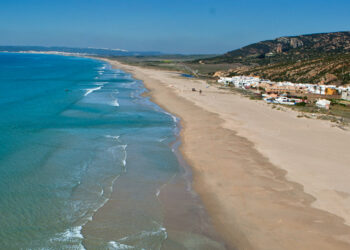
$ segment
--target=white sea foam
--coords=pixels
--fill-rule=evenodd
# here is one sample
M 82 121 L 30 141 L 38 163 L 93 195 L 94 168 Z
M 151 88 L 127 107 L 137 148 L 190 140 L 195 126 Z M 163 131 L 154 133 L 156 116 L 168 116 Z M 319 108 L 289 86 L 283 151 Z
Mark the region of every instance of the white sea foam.
M 115 147 L 122 148 L 123 150 L 124 156 L 122 160 L 123 168 L 123 172 L 126 172 L 126 166 L 127 162 L 126 164 L 127 158 L 127 150 L 126 152 L 127 145 L 117 145 L 119 146 L 115 146 L 108 149 L 108 151 L 110 151 L 113 155 L 114 159 L 116 157 L 115 154 Z M 105 137 L 113 139 L 118 141 L 119 142 L 120 142 L 119 137 L 120 136 L 116 136 L 106 135 Z
M 171 117 L 173 119 L 174 123 L 177 123 L 178 122 L 178 118 L 172 114 L 168 112 L 164 111 L 164 113 Z
M 103 87 L 101 86 L 98 87 L 89 89 L 86 89 L 86 93 L 83 95 L 86 96 L 94 92 L 95 91 L 99 90 Z
M 115 177 L 112 181 L 112 185 L 110 187 L 110 192 L 112 193 L 113 192 L 113 188 L 115 181 L 121 176 L 119 175 Z M 107 202 L 109 200 L 108 198 Z
M 120 136 L 117 136 L 107 135 L 104 137 L 109 138 L 119 141 Z
M 67 231 L 62 234 L 62 236 L 68 239 L 73 239 L 71 238 L 79 239 L 83 239 L 83 236 L 81 232 L 82 226 L 78 226 L 67 230 Z
M 82 228 L 87 222 L 92 220 L 96 212 L 101 208 L 108 202 L 113 191 L 113 187 L 115 182 L 121 175 L 117 175 L 111 182 L 111 184 L 107 190 L 102 187 L 100 192 L 98 192 L 100 204 L 93 209 L 91 214 L 86 212 L 87 217 L 86 217 L 80 226 L 70 228 L 63 232 L 57 234 L 52 238 L 50 240 L 52 243 L 59 242 L 64 244 L 75 245 L 68 249 L 79 249 L 83 250 L 85 249 L 82 243 L 84 238 L 82 234 Z M 119 136 L 113 136 L 107 135 L 106 137 L 112 138 L 114 140 L 118 140 Z M 126 145 L 115 146 L 117 147 L 121 147 L 125 149 Z M 129 249 L 127 248 L 110 248 L 113 249 Z
M 82 228 L 82 226 L 76 226 L 78 227 L 73 227 L 69 229 L 68 228 L 65 232 L 59 233 L 53 238 L 49 240 L 52 242 L 66 242 L 70 244 L 74 243 L 77 245 L 74 249 L 86 250 L 82 244 L 83 236 L 81 232 Z
M 126 152 L 127 145 L 121 145 L 121 146 L 124 150 L 124 157 L 122 162 L 123 162 L 124 169 L 124 173 L 126 171 L 126 167 L 125 169 L 126 165 L 127 155 L 127 150 Z
M 109 82 L 95 82 L 94 85 L 101 86 L 102 86 L 108 83 Z
M 165 141 L 168 137 L 166 137 L 158 139 L 159 142 L 161 142 Z
M 110 186 L 109 187 L 109 192 L 105 192 L 107 193 L 106 195 L 104 191 L 102 188 L 101 194 L 100 192 L 102 198 L 103 196 L 104 200 L 100 205 L 96 207 L 97 208 L 93 210 L 94 214 L 90 217 L 87 219 L 91 221 L 92 220 L 95 213 L 107 203 L 110 199 L 110 197 L 113 191 L 113 187 L 115 182 L 120 176 L 121 175 L 117 175 L 112 181 Z M 85 223 L 84 224 L 85 226 Z
M 111 241 L 107 244 L 109 245 L 109 249 L 117 250 L 121 249 L 119 250 L 124 249 L 134 249 L 134 247 L 126 245 L 127 244 L 123 244 L 113 241 Z
M 173 176 L 165 183 L 159 187 L 156 191 L 156 196 L 159 197 L 161 190 L 175 178 L 176 174 L 173 174 L 175 175 L 171 175 Z
M 117 99 L 113 100 L 115 101 L 112 101 L 111 105 L 114 106 L 119 107 L 120 106 Z
M 171 114 L 170 115 L 175 123 L 177 123 L 178 119 L 177 117 Z
M 95 213 L 106 204 L 109 200 L 109 198 L 105 198 L 103 202 L 95 209 L 93 210 L 94 212 Z M 112 182 L 112 186 L 111 187 L 113 186 L 114 180 Z M 113 188 L 111 188 L 111 192 L 113 191 Z M 93 217 L 94 216 L 91 216 L 91 221 Z M 115 178 L 116 180 L 119 176 Z
M 133 248 L 140 249 L 140 245 L 144 245 L 148 243 L 145 243 L 150 240 L 153 241 L 152 238 L 154 239 L 154 237 L 159 238 L 161 238 L 162 241 L 167 239 L 168 235 L 167 234 L 166 228 L 160 226 L 158 230 L 154 231 L 142 231 L 136 234 L 127 236 L 128 237 L 124 237 L 114 242 L 121 244 L 125 243 L 126 242 L 135 242 L 138 246 L 133 247 Z M 155 222 L 157 225 L 159 224 Z
M 57 237 L 55 237 L 51 240 L 54 241 L 64 241 L 74 239 L 83 239 L 83 235 L 81 233 L 82 226 L 79 226 L 75 227 L 68 229 L 64 232 L 60 233 L 57 234 Z

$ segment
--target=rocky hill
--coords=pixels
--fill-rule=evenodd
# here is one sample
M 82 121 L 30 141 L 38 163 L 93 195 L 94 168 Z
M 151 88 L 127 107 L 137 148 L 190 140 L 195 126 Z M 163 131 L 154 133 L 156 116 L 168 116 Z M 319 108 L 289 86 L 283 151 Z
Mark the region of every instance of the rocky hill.
M 201 64 L 215 64 L 230 63 L 235 65 L 232 69 L 222 72 L 216 72 L 215 76 L 224 75 L 236 75 L 241 74 L 250 75 L 254 75 L 273 80 L 286 80 L 296 82 L 304 82 L 343 85 L 344 84 L 350 84 L 350 32 L 337 32 L 335 33 L 326 33 L 305 35 L 289 37 L 281 37 L 274 40 L 263 41 L 258 43 L 252 44 L 237 50 L 231 51 L 223 55 L 203 60 L 197 62 Z

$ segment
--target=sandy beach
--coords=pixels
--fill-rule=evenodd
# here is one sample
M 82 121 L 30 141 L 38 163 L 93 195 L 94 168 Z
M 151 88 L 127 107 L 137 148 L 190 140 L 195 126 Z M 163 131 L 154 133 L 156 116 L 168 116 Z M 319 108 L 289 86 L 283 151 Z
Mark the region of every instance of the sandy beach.
M 349 149 L 350 133 L 333 126 L 330 122 L 303 118 L 297 118 L 297 113 L 292 111 L 284 111 L 273 109 L 263 102 L 251 100 L 207 84 L 206 81 L 181 77 L 178 73 L 126 65 L 115 61 L 107 60 L 116 68 L 120 68 L 133 74 L 135 78 L 143 80 L 152 100 L 168 111 L 180 117 L 182 126 L 180 151 L 193 170 L 193 187 L 200 196 L 217 230 L 232 249 L 350 249 L 350 186 Z M 202 93 L 192 91 L 192 88 L 201 89 Z

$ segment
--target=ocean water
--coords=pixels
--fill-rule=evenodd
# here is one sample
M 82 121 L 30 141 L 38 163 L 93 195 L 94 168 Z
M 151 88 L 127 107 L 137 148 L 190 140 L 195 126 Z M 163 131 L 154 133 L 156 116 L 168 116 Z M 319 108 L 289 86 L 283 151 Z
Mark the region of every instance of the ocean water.
M 176 156 L 173 145 L 178 129 L 175 117 L 167 113 L 141 95 L 145 90 L 141 82 L 133 79 L 130 75 L 119 70 L 115 70 L 107 63 L 93 59 L 51 55 L 0 53 L 0 249 L 160 249 L 163 243 L 169 239 L 168 229 L 164 224 L 164 205 L 159 198 L 162 189 L 183 171 Z

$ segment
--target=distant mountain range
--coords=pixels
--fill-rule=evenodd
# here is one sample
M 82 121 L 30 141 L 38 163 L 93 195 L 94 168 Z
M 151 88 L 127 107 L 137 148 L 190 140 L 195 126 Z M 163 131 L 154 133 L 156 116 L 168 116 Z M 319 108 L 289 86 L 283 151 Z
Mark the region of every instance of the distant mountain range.
M 216 75 L 254 75 L 272 80 L 276 80 L 280 81 L 285 80 L 296 82 L 304 82 L 343 85 L 344 84 L 350 84 L 350 32 L 336 32 L 334 33 L 325 33 L 286 37 L 281 37 L 274 40 L 268 40 L 249 45 L 239 49 L 231 51 L 223 55 L 198 61 L 200 64 L 220 64 L 227 63 L 235 65 L 230 70 L 216 73 Z
M 155 56 L 163 54 L 155 51 L 146 52 L 128 51 L 120 49 L 95 48 L 81 48 L 59 47 L 55 47 L 35 46 L 0 46 L 0 52 L 27 52 L 31 51 L 44 52 L 48 52 L 55 51 L 53 52 L 74 53 L 91 55 L 104 56 Z

